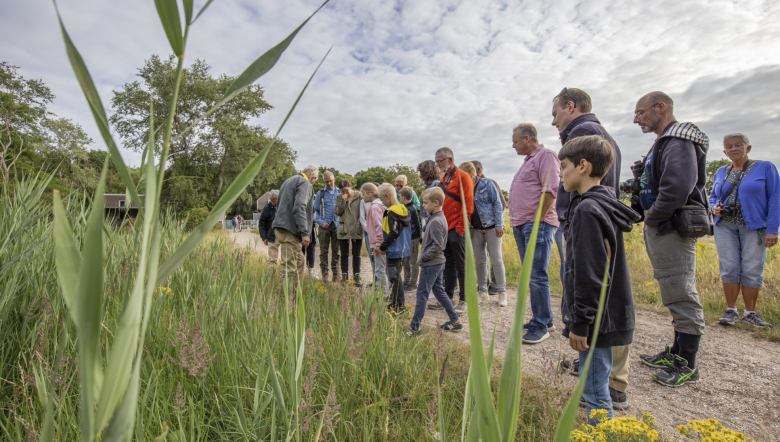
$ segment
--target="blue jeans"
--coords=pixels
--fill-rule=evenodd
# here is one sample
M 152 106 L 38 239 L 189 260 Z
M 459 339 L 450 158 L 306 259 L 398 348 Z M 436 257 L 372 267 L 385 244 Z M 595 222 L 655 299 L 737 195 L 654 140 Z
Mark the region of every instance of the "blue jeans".
M 744 287 L 755 288 L 761 288 L 764 284 L 764 269 L 767 251 L 764 236 L 760 234 L 758 230 L 749 230 L 746 226 L 729 223 L 719 220 L 714 229 L 714 234 L 720 266 L 720 274 L 723 283 L 741 283 Z
M 560 259 L 560 277 L 561 285 L 563 286 L 564 275 L 565 257 L 564 249 L 563 242 L 564 244 L 563 229 L 563 225 L 556 230 L 554 237 L 555 241 L 558 251 Z
M 530 322 L 531 327 L 547 332 L 548 325 L 553 324 L 553 316 L 549 283 L 548 268 L 556 227 L 544 222 L 540 222 L 532 266 L 530 284 L 531 306 L 533 317 Z M 533 222 L 529 222 L 520 226 L 514 226 L 513 231 L 521 260 L 524 259 L 533 228 Z
M 600 348 L 591 347 L 589 351 L 593 351 L 593 357 L 587 375 L 582 396 L 586 404 L 588 420 L 588 424 L 596 426 L 598 421 L 589 418 L 592 409 L 605 409 L 609 412 L 608 417 L 613 419 L 614 415 L 611 398 L 609 391 L 609 380 L 612 368 L 613 358 L 612 347 Z M 582 364 L 580 368 L 581 374 L 588 354 L 588 351 L 584 352 L 579 352 L 579 357 Z
M 451 301 L 445 291 L 443 281 L 443 276 L 445 264 L 420 267 L 419 282 L 416 294 L 417 299 L 415 309 L 410 328 L 414 330 L 418 329 L 426 311 L 429 294 L 432 292 L 435 297 L 445 309 L 450 321 L 454 322 L 458 320 L 459 316 L 455 311 Z

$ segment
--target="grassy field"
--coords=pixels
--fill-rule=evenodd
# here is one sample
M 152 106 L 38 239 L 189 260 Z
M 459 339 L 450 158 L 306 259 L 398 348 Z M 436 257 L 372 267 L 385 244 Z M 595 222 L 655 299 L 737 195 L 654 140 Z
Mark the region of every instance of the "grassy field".
M 705 318 L 709 324 L 716 322 L 722 315 L 726 308 L 719 272 L 719 262 L 713 237 L 708 236 L 697 242 L 697 287 L 705 312 Z M 631 233 L 625 235 L 626 252 L 630 267 L 634 296 L 637 304 L 667 312 L 661 301 L 658 283 L 653 277 L 652 267 L 646 252 L 642 232 L 642 225 L 637 225 Z M 768 250 L 764 276 L 765 286 L 759 295 L 758 312 L 769 322 L 775 325 L 775 329 L 764 331 L 756 331 L 755 336 L 776 341 L 780 340 L 780 247 L 776 246 Z M 521 266 L 516 244 L 510 230 L 506 230 L 511 234 L 506 236 L 503 243 L 504 259 L 508 282 L 514 283 L 518 280 Z M 557 269 L 561 266 L 557 247 L 553 246 L 549 268 L 551 292 L 561 294 L 562 286 Z M 740 296 L 737 308 L 741 311 L 745 308 Z M 742 325 L 736 327 L 748 327 Z

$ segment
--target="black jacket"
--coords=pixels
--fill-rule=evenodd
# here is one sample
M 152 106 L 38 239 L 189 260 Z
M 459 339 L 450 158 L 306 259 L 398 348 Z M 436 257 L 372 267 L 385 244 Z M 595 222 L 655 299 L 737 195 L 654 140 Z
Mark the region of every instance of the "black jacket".
M 276 214 L 277 208 L 269 201 L 264 208 L 259 219 L 258 224 L 260 235 L 262 240 L 267 240 L 272 243 L 275 242 L 275 233 L 272 227 Z
M 561 309 L 565 328 L 563 333 L 567 338 L 570 331 L 579 336 L 592 337 L 607 257 L 606 240 L 612 253 L 610 259 L 610 269 L 602 323 L 600 327 L 597 347 L 608 347 L 628 345 L 632 342 L 635 325 L 635 313 L 630 273 L 624 246 L 623 233 L 632 231 L 632 223 L 639 220 L 640 215 L 616 199 L 611 187 L 595 186 L 583 195 L 574 194 L 569 208 L 568 227 L 566 231 L 566 262 L 564 278 L 564 291 Z
M 611 143 L 614 149 L 615 158 L 612 166 L 605 177 L 601 180 L 601 185 L 614 189 L 615 198 L 620 198 L 619 184 L 621 163 L 622 158 L 620 149 L 615 141 L 602 125 L 594 114 L 588 113 L 578 117 L 568 124 L 564 130 L 559 134 L 562 145 L 572 139 L 584 136 L 593 135 L 599 135 Z M 572 195 L 565 191 L 562 180 L 561 180 L 556 200 L 556 211 L 559 219 L 562 223 L 566 218 L 569 204 Z
M 411 239 L 413 240 L 422 238 L 421 237 L 420 219 L 416 207 L 411 203 L 405 205 L 409 213 L 411 220 Z

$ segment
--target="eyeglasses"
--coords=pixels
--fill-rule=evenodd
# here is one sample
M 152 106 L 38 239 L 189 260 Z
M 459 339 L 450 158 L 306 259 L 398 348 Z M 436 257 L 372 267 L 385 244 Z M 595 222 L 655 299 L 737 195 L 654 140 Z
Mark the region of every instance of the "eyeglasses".
M 564 87 L 563 92 L 565 92 L 571 100 L 573 103 L 575 108 L 577 107 L 577 103 L 575 98 L 571 95 L 567 88 L 568 87 Z
M 435 162 L 437 165 L 447 161 L 450 158 L 442 158 L 444 159 L 436 160 L 435 161 Z
M 323 181 L 327 184 L 331 184 L 335 182 L 335 180 L 325 180 Z
M 635 111 L 634 115 L 636 119 L 637 118 L 641 118 L 645 112 L 654 107 L 660 103 L 655 103 L 646 108 Z

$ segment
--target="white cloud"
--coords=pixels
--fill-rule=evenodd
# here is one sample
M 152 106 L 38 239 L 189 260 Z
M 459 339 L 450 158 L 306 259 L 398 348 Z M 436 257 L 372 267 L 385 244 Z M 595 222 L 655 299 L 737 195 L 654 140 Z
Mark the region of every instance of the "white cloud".
M 722 157 L 719 141 L 726 132 L 746 132 L 753 142 L 755 157 L 780 162 L 780 150 L 772 148 L 780 117 L 776 108 L 780 94 L 772 85 L 780 81 L 779 50 L 780 7 L 769 1 L 660 0 L 653 3 L 615 0 L 509 1 L 474 0 L 466 1 L 428 0 L 405 1 L 349 0 L 331 2 L 306 26 L 272 72 L 260 80 L 269 102 L 276 107 L 258 121 L 274 131 L 322 56 L 332 44 L 333 51 L 281 135 L 298 151 L 300 164 L 325 164 L 347 172 L 398 162 L 411 165 L 432 157 L 436 147 L 453 147 L 458 160 L 481 159 L 488 173 L 506 186 L 521 162 L 510 146 L 511 128 L 521 121 L 535 123 L 546 146 L 559 149 L 558 133 L 550 124 L 551 98 L 564 86 L 584 88 L 593 97 L 594 111 L 623 149 L 623 176 L 629 175 L 628 165 L 647 151 L 653 140 L 631 123 L 634 104 L 646 91 L 663 90 L 675 98 L 677 118 L 696 122 L 713 140 L 710 158 Z M 150 54 L 170 52 L 152 2 L 114 2 L 106 0 L 60 0 L 60 8 L 66 25 L 88 64 L 106 106 L 112 91 L 131 79 Z M 192 28 L 186 58 L 202 58 L 212 66 L 212 73 L 236 75 L 264 51 L 282 39 L 320 5 L 318 1 L 251 2 L 242 0 L 216 1 Z M 0 59 L 19 65 L 26 78 L 42 78 L 58 97 L 50 110 L 80 122 L 100 145 L 99 136 L 65 57 L 53 8 L 49 0 L 28 0 L 0 5 L 0 38 L 9 43 L 0 48 Z M 136 154 L 128 154 L 128 162 L 138 162 Z

